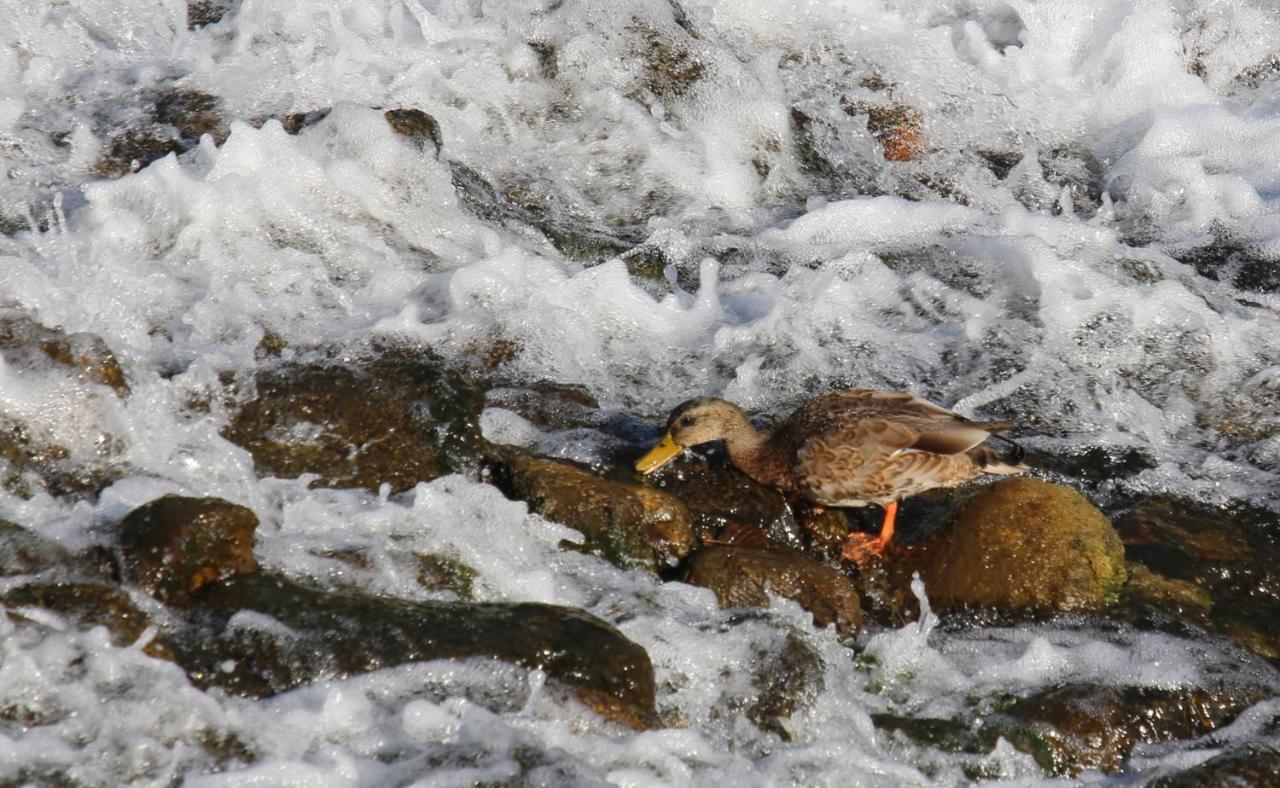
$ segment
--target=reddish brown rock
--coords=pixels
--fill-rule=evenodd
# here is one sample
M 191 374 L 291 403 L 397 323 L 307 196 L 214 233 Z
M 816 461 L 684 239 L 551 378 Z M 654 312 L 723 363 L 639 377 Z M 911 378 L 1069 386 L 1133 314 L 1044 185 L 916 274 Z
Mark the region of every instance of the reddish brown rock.
M 208 583 L 256 571 L 257 563 L 253 553 L 254 532 L 259 520 L 251 509 L 216 498 L 193 498 L 169 495 L 146 504 L 129 513 L 120 523 L 120 544 L 125 556 L 124 567 L 130 579 L 163 601 L 180 606 L 187 605 L 196 591 Z

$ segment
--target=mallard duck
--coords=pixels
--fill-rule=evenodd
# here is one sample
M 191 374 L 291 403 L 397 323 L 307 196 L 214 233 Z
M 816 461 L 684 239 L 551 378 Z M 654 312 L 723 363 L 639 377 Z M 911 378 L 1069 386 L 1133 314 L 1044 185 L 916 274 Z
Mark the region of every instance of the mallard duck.
M 984 474 L 1018 474 L 1027 467 L 1003 461 L 992 448 L 980 445 L 989 438 L 1016 425 L 1008 421 L 974 422 L 908 393 L 862 389 L 833 390 L 815 397 L 770 431 L 758 432 L 740 408 L 722 399 L 703 397 L 690 400 L 672 410 L 663 439 L 634 465 L 638 473 L 652 474 L 690 447 L 722 439 L 732 464 L 758 482 L 780 488 L 788 497 L 804 499 L 818 507 L 861 507 L 874 504 L 884 508 L 884 518 L 878 539 L 859 533 L 851 534 L 842 551 L 846 558 L 860 562 L 871 554 L 883 554 L 893 537 L 898 501 L 931 488 L 956 486 Z

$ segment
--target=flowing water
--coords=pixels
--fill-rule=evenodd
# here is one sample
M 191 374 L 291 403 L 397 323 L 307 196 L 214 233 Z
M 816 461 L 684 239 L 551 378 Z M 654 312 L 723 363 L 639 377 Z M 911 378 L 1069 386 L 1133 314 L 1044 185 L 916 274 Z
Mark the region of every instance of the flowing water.
M 873 712 L 948 718 L 978 699 L 1074 682 L 1156 688 L 1278 683 L 1274 668 L 1223 641 L 1091 623 L 938 627 L 934 619 L 868 633 L 853 652 L 786 600 L 751 618 L 718 610 L 712 593 L 560 549 L 575 532 L 535 516 L 477 479 L 449 476 L 392 497 L 255 476 L 249 455 L 219 436 L 227 410 L 192 411 L 189 403 L 259 368 L 262 343 L 360 348 L 376 337 L 423 345 L 462 365 L 496 364 L 505 382 L 580 385 L 608 413 L 655 419 L 692 394 L 720 394 L 768 418 L 831 385 L 908 389 L 967 414 L 1020 420 L 1029 446 L 1047 455 L 1140 458 L 1090 489 L 1099 502 L 1166 492 L 1212 504 L 1280 506 L 1280 16 L 1269 3 L 1228 0 L 669 2 L 394 0 L 202 3 L 220 21 L 189 28 L 187 6 L 174 0 L 52 3 L 2 0 L 0 21 L 0 306 L 106 340 L 133 387 L 125 402 L 0 365 L 0 408 L 79 455 L 98 456 L 104 434 L 127 473 L 94 498 L 0 493 L 0 516 L 78 549 L 102 541 L 104 525 L 162 493 L 219 496 L 251 507 L 262 520 L 256 549 L 265 566 L 305 579 L 324 574 L 309 547 L 446 552 L 474 568 L 477 600 L 550 602 L 584 608 L 614 623 L 654 659 L 660 712 L 680 724 L 645 733 L 614 729 L 542 695 L 539 675 L 483 663 L 405 665 L 255 701 L 194 689 L 178 667 L 72 627 L 0 628 L 0 702 L 60 708 L 50 723 L 0 727 L 0 782 L 31 763 L 74 784 L 314 785 L 453 784 L 947 784 L 983 776 L 1023 784 L 1050 779 L 1031 757 L 1002 740 L 987 754 L 950 754 L 876 731 Z M 153 122 L 141 108 L 174 91 L 215 96 L 227 128 L 127 175 L 98 165 L 121 134 Z M 753 726 L 741 712 L 757 654 L 797 635 L 823 659 L 822 692 L 786 722 L 786 736 Z M 1085 779 L 1133 782 L 1195 764 L 1233 744 L 1275 738 L 1280 706 L 1264 700 L 1207 740 L 1141 745 L 1124 773 Z M 488 435 L 590 463 L 630 445 L 614 431 L 545 431 L 496 407 L 483 418 Z M 385 561 L 364 572 L 364 590 L 414 600 L 437 598 Z M 383 116 L 391 108 L 420 108 L 436 120 L 439 145 L 398 135 Z M 224 736 L 246 743 L 252 762 L 229 761 L 206 743 Z M 322 109 L 296 134 L 277 119 Z M 511 709 L 483 702 L 495 692 L 523 698 Z

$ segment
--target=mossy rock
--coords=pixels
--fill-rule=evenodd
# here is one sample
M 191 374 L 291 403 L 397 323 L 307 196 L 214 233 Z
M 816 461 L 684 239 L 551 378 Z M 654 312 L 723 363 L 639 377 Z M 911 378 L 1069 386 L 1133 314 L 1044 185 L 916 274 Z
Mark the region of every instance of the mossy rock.
M 123 564 L 127 577 L 166 603 L 182 606 L 188 603 L 193 593 L 208 583 L 257 570 L 257 563 L 253 553 L 254 533 L 258 524 L 256 515 L 245 507 L 218 498 L 191 498 L 169 494 L 133 510 L 120 522 L 120 544 L 125 557 Z
M 676 563 L 693 549 L 697 543 L 688 509 L 680 499 L 668 493 L 640 484 L 605 480 L 568 462 L 540 458 L 518 449 L 503 447 L 494 451 L 493 479 L 509 497 L 527 502 L 531 511 L 579 531 L 585 536 L 585 548 L 623 567 L 641 566 L 654 570 Z
M 412 662 L 452 659 L 490 658 L 545 672 L 552 682 L 570 689 L 583 703 L 617 722 L 638 727 L 656 726 L 653 667 L 646 652 L 607 623 L 580 610 L 550 605 L 449 602 L 409 602 L 350 593 L 337 594 L 311 589 L 278 577 L 254 573 L 207 585 L 195 597 L 188 626 L 173 638 L 176 658 L 198 686 L 217 686 L 240 695 L 259 698 L 317 681 L 348 676 Z M 257 613 L 262 627 L 246 624 L 242 610 Z
M 700 552 L 690 561 L 685 574 L 686 582 L 713 590 L 721 607 L 760 607 L 769 605 L 767 592 L 796 601 L 813 616 L 814 622 L 821 628 L 833 623 L 842 635 L 850 638 L 856 636 L 862 625 L 862 613 L 858 593 L 848 578 L 833 569 L 795 550 L 731 546 L 714 546 Z
M 1124 549 L 1107 517 L 1075 490 L 1032 479 L 1006 479 L 984 488 L 962 506 L 943 527 L 914 546 L 909 564 L 920 571 L 931 601 L 941 610 L 976 608 L 1027 612 L 1100 611 L 1116 601 L 1125 581 Z
M 478 463 L 478 448 L 483 443 L 477 423 L 483 396 L 470 382 L 427 354 L 392 350 L 374 358 L 350 362 L 287 363 L 268 368 L 255 377 L 255 396 L 244 404 L 222 435 L 251 453 L 259 475 L 293 478 L 303 474 L 317 474 L 312 487 L 361 488 L 377 491 L 384 482 L 396 493 L 446 474 L 468 470 Z

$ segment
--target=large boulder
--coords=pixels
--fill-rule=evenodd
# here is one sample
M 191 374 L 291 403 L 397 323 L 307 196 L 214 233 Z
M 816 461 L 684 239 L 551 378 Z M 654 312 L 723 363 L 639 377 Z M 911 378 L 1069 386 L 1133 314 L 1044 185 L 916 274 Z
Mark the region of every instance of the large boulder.
M 1032 479 L 1018 478 L 1004 480 L 986 487 L 959 508 L 944 526 L 915 545 L 908 565 L 921 573 L 931 600 L 941 611 L 972 608 L 1049 613 L 1063 611 L 1099 611 L 1116 601 L 1125 582 L 1124 548 L 1106 516 L 1079 493 L 1069 488 Z
M 698 553 L 689 563 L 685 577 L 687 582 L 713 590 L 722 608 L 768 606 L 768 592 L 796 601 L 813 616 L 815 623 L 822 628 L 832 623 L 843 636 L 855 637 L 862 625 L 862 613 L 858 593 L 848 578 L 831 568 L 795 550 L 733 546 L 714 546 Z
M 220 687 L 234 693 L 255 697 L 279 693 L 310 682 L 357 674 L 406 663 L 446 659 L 490 658 L 544 671 L 555 684 L 568 688 L 581 702 L 610 718 L 639 728 L 656 725 L 653 668 L 646 652 L 604 621 L 579 610 L 549 605 L 448 602 L 409 602 L 351 594 L 335 594 L 311 589 L 274 576 L 252 573 L 209 585 L 200 591 L 193 606 L 190 626 L 174 638 L 175 657 L 199 685 Z
M 495 451 L 494 479 L 509 497 L 527 502 L 531 511 L 575 529 L 585 535 L 585 548 L 623 567 L 641 566 L 656 570 L 676 563 L 696 546 L 689 510 L 680 499 L 668 493 L 640 484 L 606 480 L 567 462 L 536 457 L 519 450 L 504 447 Z
M 256 571 L 257 563 L 253 553 L 254 534 L 259 520 L 249 508 L 216 498 L 195 498 L 167 495 L 133 510 L 120 523 L 120 544 L 125 557 L 123 567 L 128 578 L 165 602 L 179 606 L 187 604 L 195 592 L 208 583 Z

